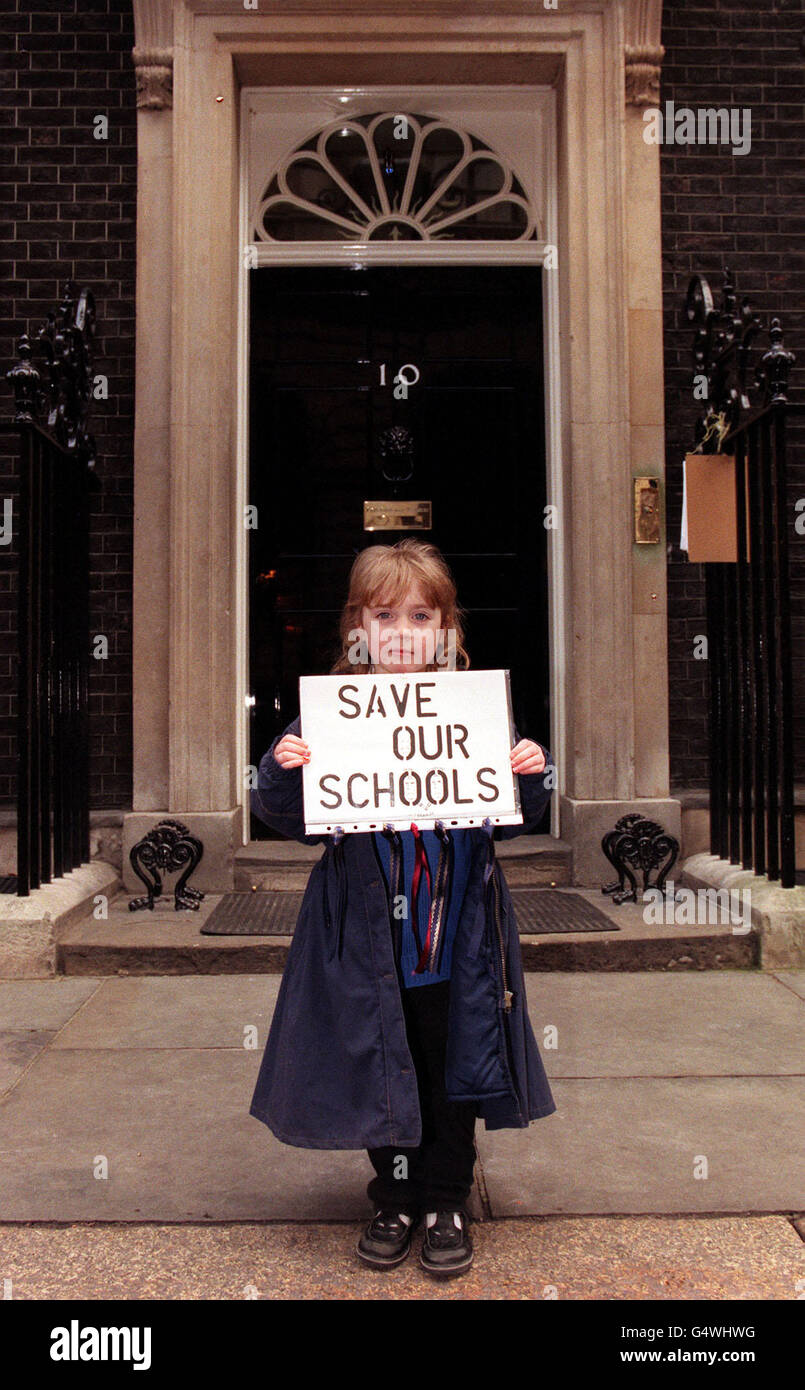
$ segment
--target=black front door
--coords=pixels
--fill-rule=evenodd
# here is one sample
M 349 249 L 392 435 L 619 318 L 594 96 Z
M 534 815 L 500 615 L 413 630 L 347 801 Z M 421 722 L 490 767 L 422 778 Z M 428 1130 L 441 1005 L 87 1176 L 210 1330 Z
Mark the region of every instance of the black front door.
M 547 591 L 541 270 L 536 267 L 263 268 L 251 271 L 250 502 L 257 510 L 257 525 L 250 531 L 250 689 L 252 696 L 251 762 L 256 765 L 273 738 L 298 714 L 298 676 L 328 673 L 338 654 L 338 623 L 355 554 L 370 544 L 390 544 L 408 534 L 432 541 L 443 552 L 457 583 L 458 601 L 468 613 L 465 642 L 473 668 L 510 668 L 514 720 L 521 735 L 549 744 Z M 364 501 L 396 498 L 431 502 L 431 530 L 364 531 Z M 253 817 L 252 834 L 272 835 Z M 407 399 L 396 380 L 402 367 Z

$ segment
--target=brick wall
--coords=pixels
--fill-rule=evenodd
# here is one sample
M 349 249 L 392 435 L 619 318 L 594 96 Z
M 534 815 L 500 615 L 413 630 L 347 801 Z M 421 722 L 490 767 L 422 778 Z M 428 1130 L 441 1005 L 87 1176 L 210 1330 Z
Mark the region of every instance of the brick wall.
M 740 299 L 747 297 L 765 325 L 776 314 L 782 321 L 786 344 L 799 358 L 791 379 L 793 399 L 805 400 L 805 267 L 802 260 L 804 111 L 802 0 L 665 0 L 662 39 L 665 48 L 660 105 L 751 108 L 751 150 L 735 156 L 728 145 L 661 145 L 661 173 L 665 347 L 668 541 L 674 543 L 669 553 L 669 622 L 671 776 L 674 787 L 707 785 L 706 708 L 707 675 L 705 662 L 693 660 L 693 641 L 704 630 L 704 567 L 683 560 L 678 549 L 682 485 L 682 456 L 693 444 L 693 423 L 702 406 L 691 395 L 691 329 L 684 315 L 684 295 L 692 273 L 705 273 L 714 288 L 721 285 L 720 267 L 726 263 L 734 274 Z M 792 547 L 792 601 L 794 608 L 796 695 L 799 712 L 805 705 L 805 541 L 793 531 L 793 500 L 805 496 L 805 461 L 801 449 L 791 461 L 789 541 Z M 795 777 L 805 781 L 805 717 L 797 714 Z
M 91 631 L 109 636 L 109 659 L 90 662 L 91 807 L 131 806 L 131 762 L 132 453 L 133 437 L 136 147 L 135 81 L 130 53 L 134 42 L 132 0 L 2 0 L 0 7 L 3 83 L 0 93 L 2 220 L 0 254 L 4 305 L 0 341 L 3 418 L 11 417 L 12 396 L 3 374 L 15 358 L 16 337 L 25 331 L 33 334 L 60 300 L 67 277 L 94 290 L 98 320 L 93 370 L 108 377 L 109 400 L 94 402 L 92 424 L 98 450 L 99 492 L 94 495 L 91 525 Z M 15 757 L 16 588 L 14 546 L 3 548 L 0 596 L 0 804 L 13 807 L 16 794 Z M 9 436 L 1 436 L 4 496 L 15 495 L 15 468 Z M 94 116 L 109 116 L 108 139 L 94 139 Z

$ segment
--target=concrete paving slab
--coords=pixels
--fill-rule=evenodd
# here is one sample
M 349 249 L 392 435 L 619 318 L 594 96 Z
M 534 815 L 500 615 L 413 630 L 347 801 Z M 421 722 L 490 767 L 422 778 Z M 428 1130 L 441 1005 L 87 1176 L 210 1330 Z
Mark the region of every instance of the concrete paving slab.
M 37 1061 L 0 1110 L 0 1144 L 5 1158 L 0 1176 L 0 1212 L 4 1219 L 194 1220 L 205 1219 L 355 1219 L 366 1207 L 360 1179 L 366 1167 L 364 1186 L 372 1171 L 366 1154 L 292 1149 L 283 1145 L 247 1111 L 260 1059 L 254 1053 L 235 1047 L 228 1049 L 51 1050 Z M 94 1177 L 101 1155 L 108 1162 L 108 1178 Z
M 59 1030 L 73 1014 L 77 1012 L 98 987 L 98 980 L 57 978 L 49 980 L 27 980 L 19 979 L 0 982 L 0 1095 L 14 1084 L 34 1057 L 54 1040 Z
M 52 1041 L 54 1035 L 52 1031 L 38 1030 L 0 1030 L 0 1096 L 15 1084 L 33 1059 Z
M 781 1216 L 718 1218 L 534 1218 L 471 1225 L 475 1262 L 462 1278 L 439 1282 L 417 1263 L 422 1232 L 415 1233 L 409 1258 L 391 1271 L 375 1271 L 361 1264 L 354 1250 L 360 1223 L 149 1225 L 0 1226 L 0 1264 L 14 1299 L 245 1300 L 545 1300 L 793 1300 L 799 1298 L 805 1273 L 805 1247 L 790 1223 Z
M 642 972 L 614 975 L 563 973 L 525 976 L 529 1010 L 550 1076 L 800 1074 L 805 1070 L 804 1013 L 799 995 L 776 976 L 755 972 L 711 972 L 679 976 Z M 241 1047 L 245 1028 L 254 1023 L 260 1047 L 264 1044 L 280 983 L 278 975 L 243 976 L 101 977 L 52 1043 L 54 1048 Z M 556 1029 L 556 1047 L 546 1030 Z M 602 1027 L 602 1019 L 618 1023 Z
M 805 970 L 790 969 L 773 972 L 774 977 L 781 983 L 785 985 L 798 995 L 800 998 L 805 999 Z
M 262 1052 L 235 1048 L 50 1049 L 39 1058 L 0 1107 L 0 1218 L 6 1220 L 312 1220 L 352 1220 L 370 1216 L 372 1208 L 364 1188 L 374 1172 L 365 1151 L 304 1150 L 282 1144 L 248 1110 Z M 471 1211 L 480 1215 L 480 1196 L 475 1193 Z M 104 1160 L 108 1177 L 97 1176 Z
M 527 1130 L 475 1131 L 492 1216 L 565 1213 L 652 1213 L 800 1212 L 805 1209 L 805 1079 L 801 1077 L 684 1077 L 668 1079 L 617 1076 L 551 1081 L 557 1112 L 533 1122 Z
M 13 1025 L 6 1039 L 7 1091 L 0 1105 L 0 1220 L 356 1220 L 369 1213 L 365 1187 L 372 1170 L 364 1151 L 304 1150 L 282 1144 L 247 1111 L 280 981 L 277 975 L 171 976 L 5 982 L 0 987 L 0 1001 Z M 529 1008 L 560 1110 L 523 1131 L 488 1131 L 478 1124 L 479 1181 L 486 1180 L 493 1215 L 560 1212 L 805 1211 L 803 1157 L 802 974 L 712 971 L 705 974 L 535 975 L 526 978 Z M 698 1181 L 692 1174 L 696 1154 L 706 1155 L 710 1176 Z M 109 1178 L 94 1177 L 95 1155 L 108 1158 Z M 256 1047 L 242 1045 L 253 1025 Z M 555 1026 L 557 1047 L 542 1031 Z M 480 1193 L 474 1193 L 473 1210 L 480 1215 Z
M 92 997 L 54 1039 L 53 1048 L 243 1048 L 244 1030 L 254 1026 L 261 1056 L 279 990 L 281 975 L 216 975 L 100 977 Z
M 15 1031 L 31 1029 L 58 1030 L 98 988 L 99 980 L 86 977 L 56 977 L 46 980 L 0 980 L 0 1017 L 4 1029 Z
M 549 1077 L 731 1075 L 780 1075 L 805 1073 L 805 1012 L 797 995 L 777 978 L 758 971 L 708 971 L 673 975 L 646 971 L 614 974 L 559 972 L 550 975 L 526 974 L 525 981 L 529 1013 Z M 555 1047 L 549 1032 L 555 1026 Z

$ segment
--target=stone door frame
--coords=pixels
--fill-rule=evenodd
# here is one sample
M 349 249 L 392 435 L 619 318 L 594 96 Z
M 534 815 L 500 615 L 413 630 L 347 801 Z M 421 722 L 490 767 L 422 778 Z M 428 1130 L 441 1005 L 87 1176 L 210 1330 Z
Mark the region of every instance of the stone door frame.
M 413 242 L 378 242 L 362 247 L 358 254 L 343 242 L 323 242 L 315 246 L 290 242 L 251 244 L 250 220 L 254 191 L 249 189 L 250 145 L 249 115 L 253 104 L 273 107 L 281 89 L 243 87 L 241 94 L 241 244 L 239 364 L 238 381 L 244 383 L 237 441 L 240 511 L 248 502 L 249 451 L 248 430 L 248 262 L 261 265 L 521 265 L 543 266 L 549 246 L 556 249 L 557 192 L 554 88 L 534 87 L 527 90 L 525 102 L 522 88 L 514 89 L 517 112 L 512 111 L 512 122 L 521 121 L 523 108 L 539 119 L 544 134 L 540 186 L 531 190 L 543 235 L 539 241 Z M 512 88 L 485 85 L 442 87 L 361 86 L 359 100 L 375 109 L 425 110 L 476 133 L 472 111 L 486 93 L 495 93 L 505 113 L 513 99 Z M 561 511 L 564 507 L 562 466 L 557 428 L 560 417 L 561 387 L 557 270 L 543 277 L 543 353 L 545 437 L 538 445 L 545 448 L 547 496 Z M 559 794 L 564 791 L 564 687 L 555 674 L 564 667 L 564 533 L 560 526 L 548 533 L 548 627 L 552 649 L 544 654 L 550 666 L 551 725 L 549 746 L 557 765 Z M 239 565 L 238 652 L 248 653 L 249 628 L 246 553 L 248 532 L 242 561 Z M 321 87 L 294 88 L 294 95 L 310 101 L 309 121 L 299 129 L 308 138 L 325 123 L 317 99 L 324 93 Z M 239 663 L 238 707 L 243 709 L 241 756 L 244 767 L 249 761 L 247 662 Z M 551 835 L 559 836 L 559 795 L 551 799 Z M 243 841 L 249 842 L 249 807 L 244 799 Z M 534 517 L 534 526 L 543 525 L 543 517 Z M 351 108 L 344 106 L 345 119 Z
M 573 846 L 572 881 L 598 883 L 608 868 L 600 849 L 601 835 L 628 809 L 655 817 L 678 837 L 681 806 L 669 796 L 659 147 L 644 142 L 641 107 L 658 100 L 660 0 L 559 0 L 558 10 L 539 10 L 532 0 L 419 0 L 415 14 L 401 16 L 395 0 L 297 0 L 290 14 L 281 0 L 261 0 L 258 12 L 236 0 L 134 0 L 138 89 L 138 322 L 135 420 L 134 809 L 124 820 L 124 851 L 164 813 L 180 817 L 205 841 L 205 856 L 193 881 L 220 891 L 233 885 L 234 854 L 243 842 L 244 752 L 237 692 L 245 692 L 238 587 L 245 543 L 237 462 L 244 386 L 238 309 L 241 268 L 240 92 L 244 86 L 383 85 L 391 72 L 397 85 L 551 85 L 556 91 L 558 176 L 557 364 L 561 383 L 555 431 L 566 498 L 562 576 L 567 599 L 563 613 L 551 613 L 552 661 L 566 708 L 559 832 Z M 663 520 L 659 546 L 632 541 L 633 474 L 658 476 Z

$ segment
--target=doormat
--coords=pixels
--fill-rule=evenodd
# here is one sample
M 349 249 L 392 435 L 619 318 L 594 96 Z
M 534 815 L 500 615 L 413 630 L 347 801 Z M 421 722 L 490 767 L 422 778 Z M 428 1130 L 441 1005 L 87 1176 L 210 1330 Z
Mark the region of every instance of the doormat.
M 267 935 L 292 936 L 299 914 L 303 897 L 303 891 L 263 891 L 245 892 L 226 892 L 200 929 L 200 934 L 237 935 Z
M 277 891 L 273 892 L 257 891 L 253 892 L 231 892 L 224 894 L 200 930 L 200 934 L 292 936 L 297 921 L 304 892 Z M 616 924 L 579 894 L 548 889 L 526 888 L 512 888 L 510 891 L 519 930 L 523 934 L 533 935 L 577 932 L 620 931 Z
M 620 927 L 581 894 L 550 889 L 528 888 L 509 888 L 510 893 L 520 934 L 534 935 L 579 932 L 619 931 Z

